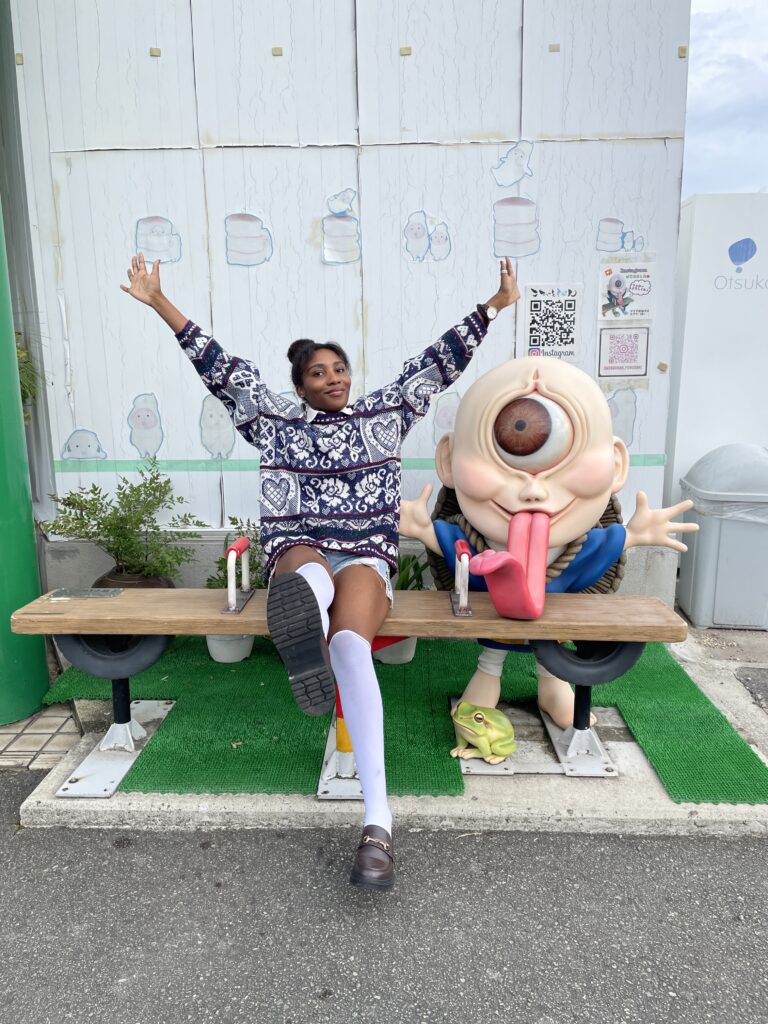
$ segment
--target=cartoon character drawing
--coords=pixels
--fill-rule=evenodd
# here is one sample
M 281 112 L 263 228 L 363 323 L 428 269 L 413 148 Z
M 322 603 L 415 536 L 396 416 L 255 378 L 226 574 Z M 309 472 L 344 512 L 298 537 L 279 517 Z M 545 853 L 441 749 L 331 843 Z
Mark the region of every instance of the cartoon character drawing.
M 357 193 L 353 188 L 347 188 L 327 199 L 326 204 L 331 214 L 322 218 L 323 244 L 323 262 L 329 264 L 343 264 L 357 261 L 361 255 L 359 221 L 353 214 L 353 203 Z
M 127 417 L 127 421 L 130 428 L 129 441 L 135 447 L 142 458 L 154 458 L 162 444 L 164 436 L 157 399 L 153 393 L 147 393 L 136 396 L 133 401 L 133 406 Z
M 405 248 L 409 255 L 414 261 L 422 262 L 425 258 L 429 251 L 429 233 L 426 215 L 424 210 L 410 213 L 403 232 L 405 239 Z
M 444 222 L 439 222 L 429 236 L 429 249 L 433 258 L 437 261 L 447 258 L 451 251 L 451 240 L 447 224 Z
M 434 408 L 433 429 L 435 444 L 448 431 L 452 431 L 460 402 L 460 395 L 452 389 L 441 395 L 432 403 Z
M 616 317 L 626 316 L 629 305 L 634 301 L 629 292 L 626 279 L 622 274 L 618 273 L 611 276 L 607 284 L 606 294 L 607 302 L 602 305 L 602 313 L 604 317 L 610 312 Z
M 143 252 L 147 264 L 159 259 L 162 263 L 177 262 L 181 257 L 181 236 L 173 231 L 173 224 L 169 219 L 159 216 L 149 216 L 138 220 L 136 227 L 136 253 Z
M 62 460 L 88 460 L 97 459 L 102 460 L 107 458 L 107 454 L 102 447 L 96 433 L 86 429 L 75 429 L 66 440 L 62 449 Z
M 645 240 L 643 236 L 635 236 L 634 230 L 625 230 L 623 221 L 617 218 L 602 218 L 598 223 L 596 249 L 603 252 L 637 252 L 642 251 L 645 245 Z
M 540 237 L 538 231 L 538 214 L 535 202 L 527 197 L 512 196 L 496 201 L 493 206 L 494 240 L 494 256 L 501 257 L 519 258 L 534 254 L 540 248 Z
M 225 217 L 225 237 L 226 259 L 228 264 L 239 266 L 259 266 L 272 258 L 274 248 L 272 235 L 261 217 L 246 213 L 237 213 Z
M 634 432 L 637 410 L 637 396 L 634 388 L 627 387 L 616 390 L 606 397 L 612 418 L 614 433 L 626 443 L 627 447 L 631 447 L 634 439 Z
M 520 181 L 526 176 L 532 176 L 533 172 L 530 167 L 530 160 L 533 149 L 533 143 L 527 140 L 521 140 L 507 152 L 491 170 L 496 183 L 501 187 L 511 187 Z
M 618 587 L 624 550 L 637 545 L 660 545 L 683 551 L 686 546 L 670 535 L 698 528 L 693 524 L 671 521 L 691 506 L 690 500 L 666 509 L 650 510 L 646 496 L 638 491 L 636 510 L 625 528 L 614 495 L 624 486 L 630 466 L 626 444 L 613 433 L 610 409 L 598 385 L 587 374 L 562 360 L 527 357 L 508 361 L 480 377 L 461 399 L 453 433 L 445 435 L 436 447 L 436 469 L 443 486 L 431 517 L 427 503 L 432 486 L 426 486 L 417 500 L 401 502 L 401 534 L 419 539 L 427 549 L 434 578 L 446 589 L 452 588 L 455 563 L 454 541 L 466 540 L 471 548 L 470 589 L 487 590 L 499 615 L 519 619 L 536 618 L 542 611 L 545 593 L 596 591 L 608 592 Z M 499 700 L 501 671 L 508 652 L 520 648 L 482 639 L 478 666 L 461 699 L 484 708 L 494 708 Z M 569 685 L 538 665 L 538 699 L 540 708 L 563 730 L 573 723 L 574 695 Z
M 235 445 L 235 432 L 228 414 L 219 399 L 210 394 L 203 399 L 200 418 L 200 433 L 202 445 L 214 459 L 224 459 L 228 458 Z

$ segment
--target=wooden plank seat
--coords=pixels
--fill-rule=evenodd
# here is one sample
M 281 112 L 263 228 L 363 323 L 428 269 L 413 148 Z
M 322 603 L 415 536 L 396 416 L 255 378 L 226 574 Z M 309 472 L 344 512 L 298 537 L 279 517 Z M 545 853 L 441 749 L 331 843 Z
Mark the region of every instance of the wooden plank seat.
M 566 594 L 548 595 L 542 616 L 532 622 L 500 618 L 486 593 L 471 594 L 472 617 L 453 616 L 448 593 L 429 591 L 396 591 L 393 608 L 380 631 L 381 637 L 483 638 L 510 643 L 530 643 L 538 659 L 553 673 L 576 685 L 581 718 L 588 713 L 589 695 L 577 691 L 619 677 L 638 659 L 646 642 L 676 642 L 686 639 L 687 624 L 658 598 L 643 596 Z M 43 634 L 55 636 L 66 657 L 82 670 L 101 677 L 122 681 L 123 703 L 128 699 L 128 677 L 153 665 L 174 635 L 235 634 L 268 635 L 265 591 L 256 591 L 238 614 L 226 612 L 223 591 L 198 589 L 128 589 L 120 591 L 94 590 L 49 592 L 12 614 L 12 631 L 21 634 Z

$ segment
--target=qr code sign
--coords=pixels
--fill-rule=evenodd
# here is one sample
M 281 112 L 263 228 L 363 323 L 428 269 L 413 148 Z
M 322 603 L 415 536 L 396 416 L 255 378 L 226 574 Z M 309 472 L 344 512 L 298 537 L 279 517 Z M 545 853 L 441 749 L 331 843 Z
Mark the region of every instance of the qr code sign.
M 577 330 L 578 294 L 575 288 L 551 287 L 545 288 L 530 286 L 527 291 L 526 328 L 526 346 L 528 355 L 555 356 L 573 358 L 576 344 Z

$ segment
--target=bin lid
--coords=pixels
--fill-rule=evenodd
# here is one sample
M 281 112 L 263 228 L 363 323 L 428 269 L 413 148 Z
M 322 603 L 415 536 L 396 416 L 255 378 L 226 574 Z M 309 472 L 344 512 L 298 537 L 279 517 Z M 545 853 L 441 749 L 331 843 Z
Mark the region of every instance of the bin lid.
M 738 443 L 725 445 L 712 450 L 697 461 L 680 481 L 681 485 L 691 496 L 714 501 L 737 501 L 757 503 L 768 502 L 768 448 L 759 444 Z

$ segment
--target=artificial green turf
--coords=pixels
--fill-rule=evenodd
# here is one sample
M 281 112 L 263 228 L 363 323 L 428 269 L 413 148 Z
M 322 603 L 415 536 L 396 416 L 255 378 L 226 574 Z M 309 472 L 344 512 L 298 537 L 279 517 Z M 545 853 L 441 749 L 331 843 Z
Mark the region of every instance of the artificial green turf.
M 315 793 L 331 715 L 311 719 L 300 712 L 292 699 L 284 670 L 269 641 L 258 637 L 251 658 L 235 665 L 216 664 L 209 658 L 203 637 L 178 638 L 155 666 L 130 680 L 133 699 L 173 698 L 176 705 L 119 787 L 124 791 L 182 793 Z M 768 803 L 768 769 L 661 645 L 649 645 L 637 665 L 621 679 L 593 689 L 593 704 L 617 707 L 675 802 Z M 448 710 L 450 696 L 459 695 L 476 667 L 478 646 L 468 641 L 420 640 L 414 661 L 404 666 L 377 665 L 385 709 L 385 743 L 389 791 L 394 794 L 457 795 L 464 791 L 459 763 L 448 755 L 454 741 Z M 502 700 L 521 701 L 535 699 L 536 685 L 532 655 L 519 653 L 508 657 L 502 681 Z M 69 668 L 46 695 L 46 704 L 74 698 L 105 699 L 111 695 L 110 684 Z

